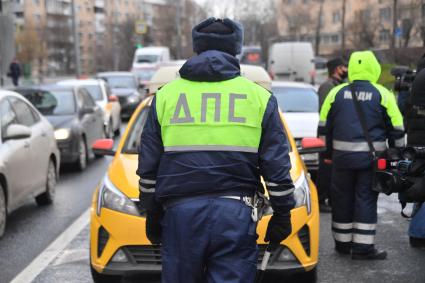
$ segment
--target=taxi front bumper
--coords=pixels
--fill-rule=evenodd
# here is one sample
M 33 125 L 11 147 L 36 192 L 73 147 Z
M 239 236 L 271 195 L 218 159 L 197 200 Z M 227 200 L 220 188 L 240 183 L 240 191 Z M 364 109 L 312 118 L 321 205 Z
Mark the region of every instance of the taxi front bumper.
M 162 271 L 160 246 L 151 245 L 145 234 L 145 218 L 125 214 L 108 209 L 102 208 L 99 216 L 96 212 L 96 203 L 93 203 L 91 218 L 91 230 L 90 251 L 91 265 L 97 272 L 110 275 L 126 275 L 146 273 L 158 273 Z M 288 273 L 311 271 L 317 265 L 318 257 L 319 233 L 319 216 L 316 196 L 312 196 L 312 210 L 309 215 L 305 206 L 291 210 L 292 233 L 271 256 L 267 270 Z M 270 216 L 266 216 L 258 223 L 257 232 L 259 236 L 258 245 L 259 249 L 258 264 L 260 264 L 267 245 L 263 240 Z

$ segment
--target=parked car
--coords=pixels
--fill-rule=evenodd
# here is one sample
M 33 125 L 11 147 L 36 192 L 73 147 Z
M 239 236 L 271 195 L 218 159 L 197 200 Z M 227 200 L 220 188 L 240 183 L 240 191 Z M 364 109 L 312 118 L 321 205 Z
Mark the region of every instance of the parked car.
M 136 49 L 134 56 L 133 63 L 133 68 L 156 67 L 161 64 L 170 61 L 170 51 L 168 47 L 158 46 L 156 47 L 145 47 Z
M 93 147 L 98 154 L 113 155 L 115 156 L 103 180 L 94 193 L 91 210 L 90 261 L 92 275 L 94 282 L 118 282 L 123 275 L 131 273 L 149 273 L 161 271 L 161 255 L 160 246 L 152 245 L 147 238 L 145 231 L 145 208 L 141 207 L 139 201 L 138 177 L 135 172 L 138 165 L 138 149 L 141 141 L 140 137 L 147 118 L 152 100 L 152 96 L 139 105 L 132 117 L 116 151 L 113 150 L 113 140 L 99 140 Z M 319 213 L 316 189 L 306 170 L 300 154 L 317 150 L 316 146 L 323 146 L 323 142 L 318 139 L 303 140 L 303 148 L 299 152 L 282 115 L 282 124 L 286 131 L 290 146 L 290 154 L 292 166 L 291 175 L 295 185 L 296 208 L 291 211 L 292 233 L 272 254 L 268 267 L 269 270 L 286 273 L 298 272 L 301 277 L 300 282 L 313 281 L 318 260 L 319 234 Z M 264 69 L 257 66 L 250 66 L 246 68 L 242 65 L 243 75 L 252 80 L 261 82 L 267 89 L 271 90 L 271 81 Z M 258 224 L 259 263 L 268 244 L 263 241 L 267 225 L 272 213 L 271 208 Z M 168 82 L 178 77 L 178 66 L 161 68 L 154 77 L 163 83 Z M 152 81 L 152 86 L 158 86 L 157 81 Z M 268 79 L 268 85 L 264 80 L 264 73 Z M 167 77 L 158 77 L 162 73 Z M 153 87 L 151 91 L 157 90 Z
M 301 147 L 301 142 L 303 138 L 313 138 L 317 137 L 317 131 L 319 120 L 319 113 L 318 96 L 314 86 L 309 84 L 293 82 L 278 82 L 276 81 L 272 83 L 272 91 L 278 102 L 281 111 L 296 142 L 297 147 Z M 302 156 L 303 159 L 310 171 L 316 171 L 318 168 L 319 158 L 318 153 L 310 153 Z
M 0 90 L 0 204 L 0 238 L 5 231 L 7 215 L 20 206 L 29 198 L 34 197 L 38 205 L 47 205 L 52 203 L 54 199 L 57 178 L 59 173 L 60 161 L 60 156 L 54 135 L 54 130 L 50 123 L 24 98 L 20 95 L 14 92 Z
M 276 43 L 271 46 L 269 51 L 268 66 L 268 70 L 269 72 L 275 80 L 296 81 L 315 84 L 315 75 L 314 54 L 312 44 L 309 42 L 282 42 L 280 43 Z
M 144 95 L 139 92 L 140 88 L 137 79 L 133 73 L 129 72 L 104 72 L 102 73 L 98 73 L 97 77 L 106 81 L 109 87 L 111 88 L 112 94 L 117 96 L 119 100 L 121 107 L 121 118 L 130 118 L 132 114 L 142 100 Z
M 71 164 L 77 169 L 82 171 L 86 168 L 88 160 L 94 156 L 91 146 L 95 140 L 104 137 L 104 127 L 102 110 L 97 105 L 89 93 L 84 87 L 80 86 L 48 85 L 46 86 L 36 86 L 28 88 L 17 88 L 16 91 L 20 93 L 32 103 L 47 119 L 53 126 L 55 131 L 54 133 L 61 155 L 61 162 L 64 164 Z
M 120 133 L 121 121 L 121 107 L 117 96 L 112 95 L 111 91 L 109 87 L 105 81 L 100 79 L 81 79 L 77 80 L 69 80 L 58 82 L 59 85 L 78 86 L 84 87 L 90 94 L 95 101 L 98 106 L 102 109 L 103 113 L 104 128 L 105 136 L 109 138 L 112 138 Z

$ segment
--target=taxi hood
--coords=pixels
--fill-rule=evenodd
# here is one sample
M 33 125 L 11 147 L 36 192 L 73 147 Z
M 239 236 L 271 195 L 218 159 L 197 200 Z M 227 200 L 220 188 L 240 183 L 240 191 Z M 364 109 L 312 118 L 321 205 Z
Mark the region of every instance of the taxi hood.
M 380 76 L 381 72 L 381 67 L 373 52 L 369 51 L 360 51 L 358 52 L 353 52 L 350 58 L 348 66 L 348 77 L 350 82 L 358 80 L 369 81 L 373 83 L 377 82 Z
M 138 182 L 139 178 L 136 173 L 137 168 L 138 164 L 138 158 L 137 154 L 118 154 L 114 159 L 108 171 L 108 176 L 111 181 L 114 185 L 117 188 L 129 198 L 132 199 L 139 199 L 139 191 Z M 289 152 L 292 167 L 290 173 L 291 177 L 294 182 L 300 177 L 303 169 L 301 161 L 299 155 L 294 152 Z

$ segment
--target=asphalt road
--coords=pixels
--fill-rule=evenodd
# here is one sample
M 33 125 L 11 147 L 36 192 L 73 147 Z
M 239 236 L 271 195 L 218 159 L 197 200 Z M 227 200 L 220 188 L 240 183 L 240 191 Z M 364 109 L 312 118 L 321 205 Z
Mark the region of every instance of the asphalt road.
M 92 194 L 97 184 L 104 174 L 110 159 L 104 158 L 91 161 L 85 172 L 61 172 L 60 179 L 58 183 L 55 201 L 53 205 L 44 207 L 38 207 L 33 200 L 28 200 L 28 203 L 10 215 L 7 220 L 7 226 L 5 234 L 0 241 L 0 282 L 8 282 L 23 269 L 40 253 L 79 216 L 90 206 Z
M 62 171 L 58 185 L 55 203 L 51 206 L 38 208 L 33 199 L 9 216 L 5 235 L 0 241 L 0 282 L 5 283 L 10 281 L 19 273 L 89 207 L 94 189 L 104 174 L 111 158 L 104 158 L 91 161 L 86 171 L 82 172 Z M 425 273 L 422 269 L 425 265 L 425 249 L 414 249 L 409 246 L 407 233 L 408 221 L 402 218 L 399 213 L 400 207 L 395 196 L 391 197 L 381 196 L 379 203 L 379 219 L 377 237 L 377 245 L 389 252 L 389 260 L 367 262 L 352 261 L 349 257 L 337 255 L 333 250 L 333 242 L 330 229 L 330 214 L 321 214 L 320 253 L 318 271 L 318 282 L 328 283 L 373 282 L 394 282 L 425 283 Z M 89 269 L 88 248 L 89 244 L 89 230 L 86 226 L 71 243 L 63 250 L 57 256 L 36 278 L 33 282 L 40 283 L 54 283 L 58 282 L 79 283 L 92 282 Z M 288 277 L 269 275 L 266 282 L 301 282 L 295 277 Z M 159 276 L 154 277 L 139 277 L 127 278 L 122 282 L 160 282 Z
M 399 215 L 399 205 L 395 197 L 382 196 L 379 203 L 379 218 L 377 238 L 377 246 L 386 249 L 390 257 L 384 261 L 354 261 L 348 256 L 340 256 L 334 252 L 330 229 L 330 214 L 321 214 L 320 255 L 318 269 L 318 283 L 373 283 L 377 282 L 396 283 L 425 283 L 425 275 L 423 271 L 425 261 L 425 249 L 414 249 L 409 247 L 406 231 L 409 223 Z M 91 283 L 88 253 L 89 230 L 87 226 L 51 263 L 34 281 L 34 283 L 72 282 L 79 283 Z M 295 276 L 269 275 L 264 282 L 275 283 L 303 283 Z M 139 277 L 125 278 L 121 283 L 140 282 L 160 283 L 160 276 L 152 276 L 148 277 Z

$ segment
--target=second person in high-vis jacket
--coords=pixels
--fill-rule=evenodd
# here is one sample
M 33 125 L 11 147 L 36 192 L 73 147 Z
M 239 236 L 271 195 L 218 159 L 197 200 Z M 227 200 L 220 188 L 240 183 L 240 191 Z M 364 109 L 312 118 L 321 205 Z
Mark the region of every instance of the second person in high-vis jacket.
M 262 187 L 260 176 L 265 180 L 274 212 L 266 233 L 266 240 L 277 245 L 291 233 L 290 211 L 294 206 L 294 187 L 289 174 L 290 166 L 288 142 L 280 119 L 276 98 L 260 86 L 240 76 L 240 65 L 235 55 L 241 52 L 243 31 L 241 25 L 228 19 L 220 20 L 211 18 L 195 26 L 192 32 L 194 50 L 197 55 L 189 59 L 180 70 L 180 78 L 161 88 L 153 99 L 151 109 L 141 139 L 138 174 L 140 178 L 141 203 L 148 204 L 146 225 L 147 235 L 152 243 L 162 243 L 162 281 L 175 283 L 216 282 L 254 282 L 257 264 L 256 224 L 252 218 L 252 196 Z
M 350 58 L 348 68 L 349 80 L 351 84 L 343 84 L 332 89 L 325 101 L 320 112 L 319 135 L 326 136 L 328 151 L 333 164 L 331 195 L 332 203 L 332 227 L 336 251 L 340 253 L 352 254 L 352 259 L 385 259 L 388 254 L 384 251 L 380 251 L 375 248 L 375 238 L 377 218 L 377 205 L 378 193 L 372 189 L 374 175 L 373 158 L 356 110 L 351 89 L 354 89 L 360 108 L 364 115 L 367 126 L 367 130 L 372 140 L 376 152 L 384 152 L 388 146 L 403 147 L 405 143 L 404 135 L 403 118 L 397 106 L 395 96 L 383 86 L 377 84 L 382 69 L 374 55 L 371 51 L 353 52 Z

